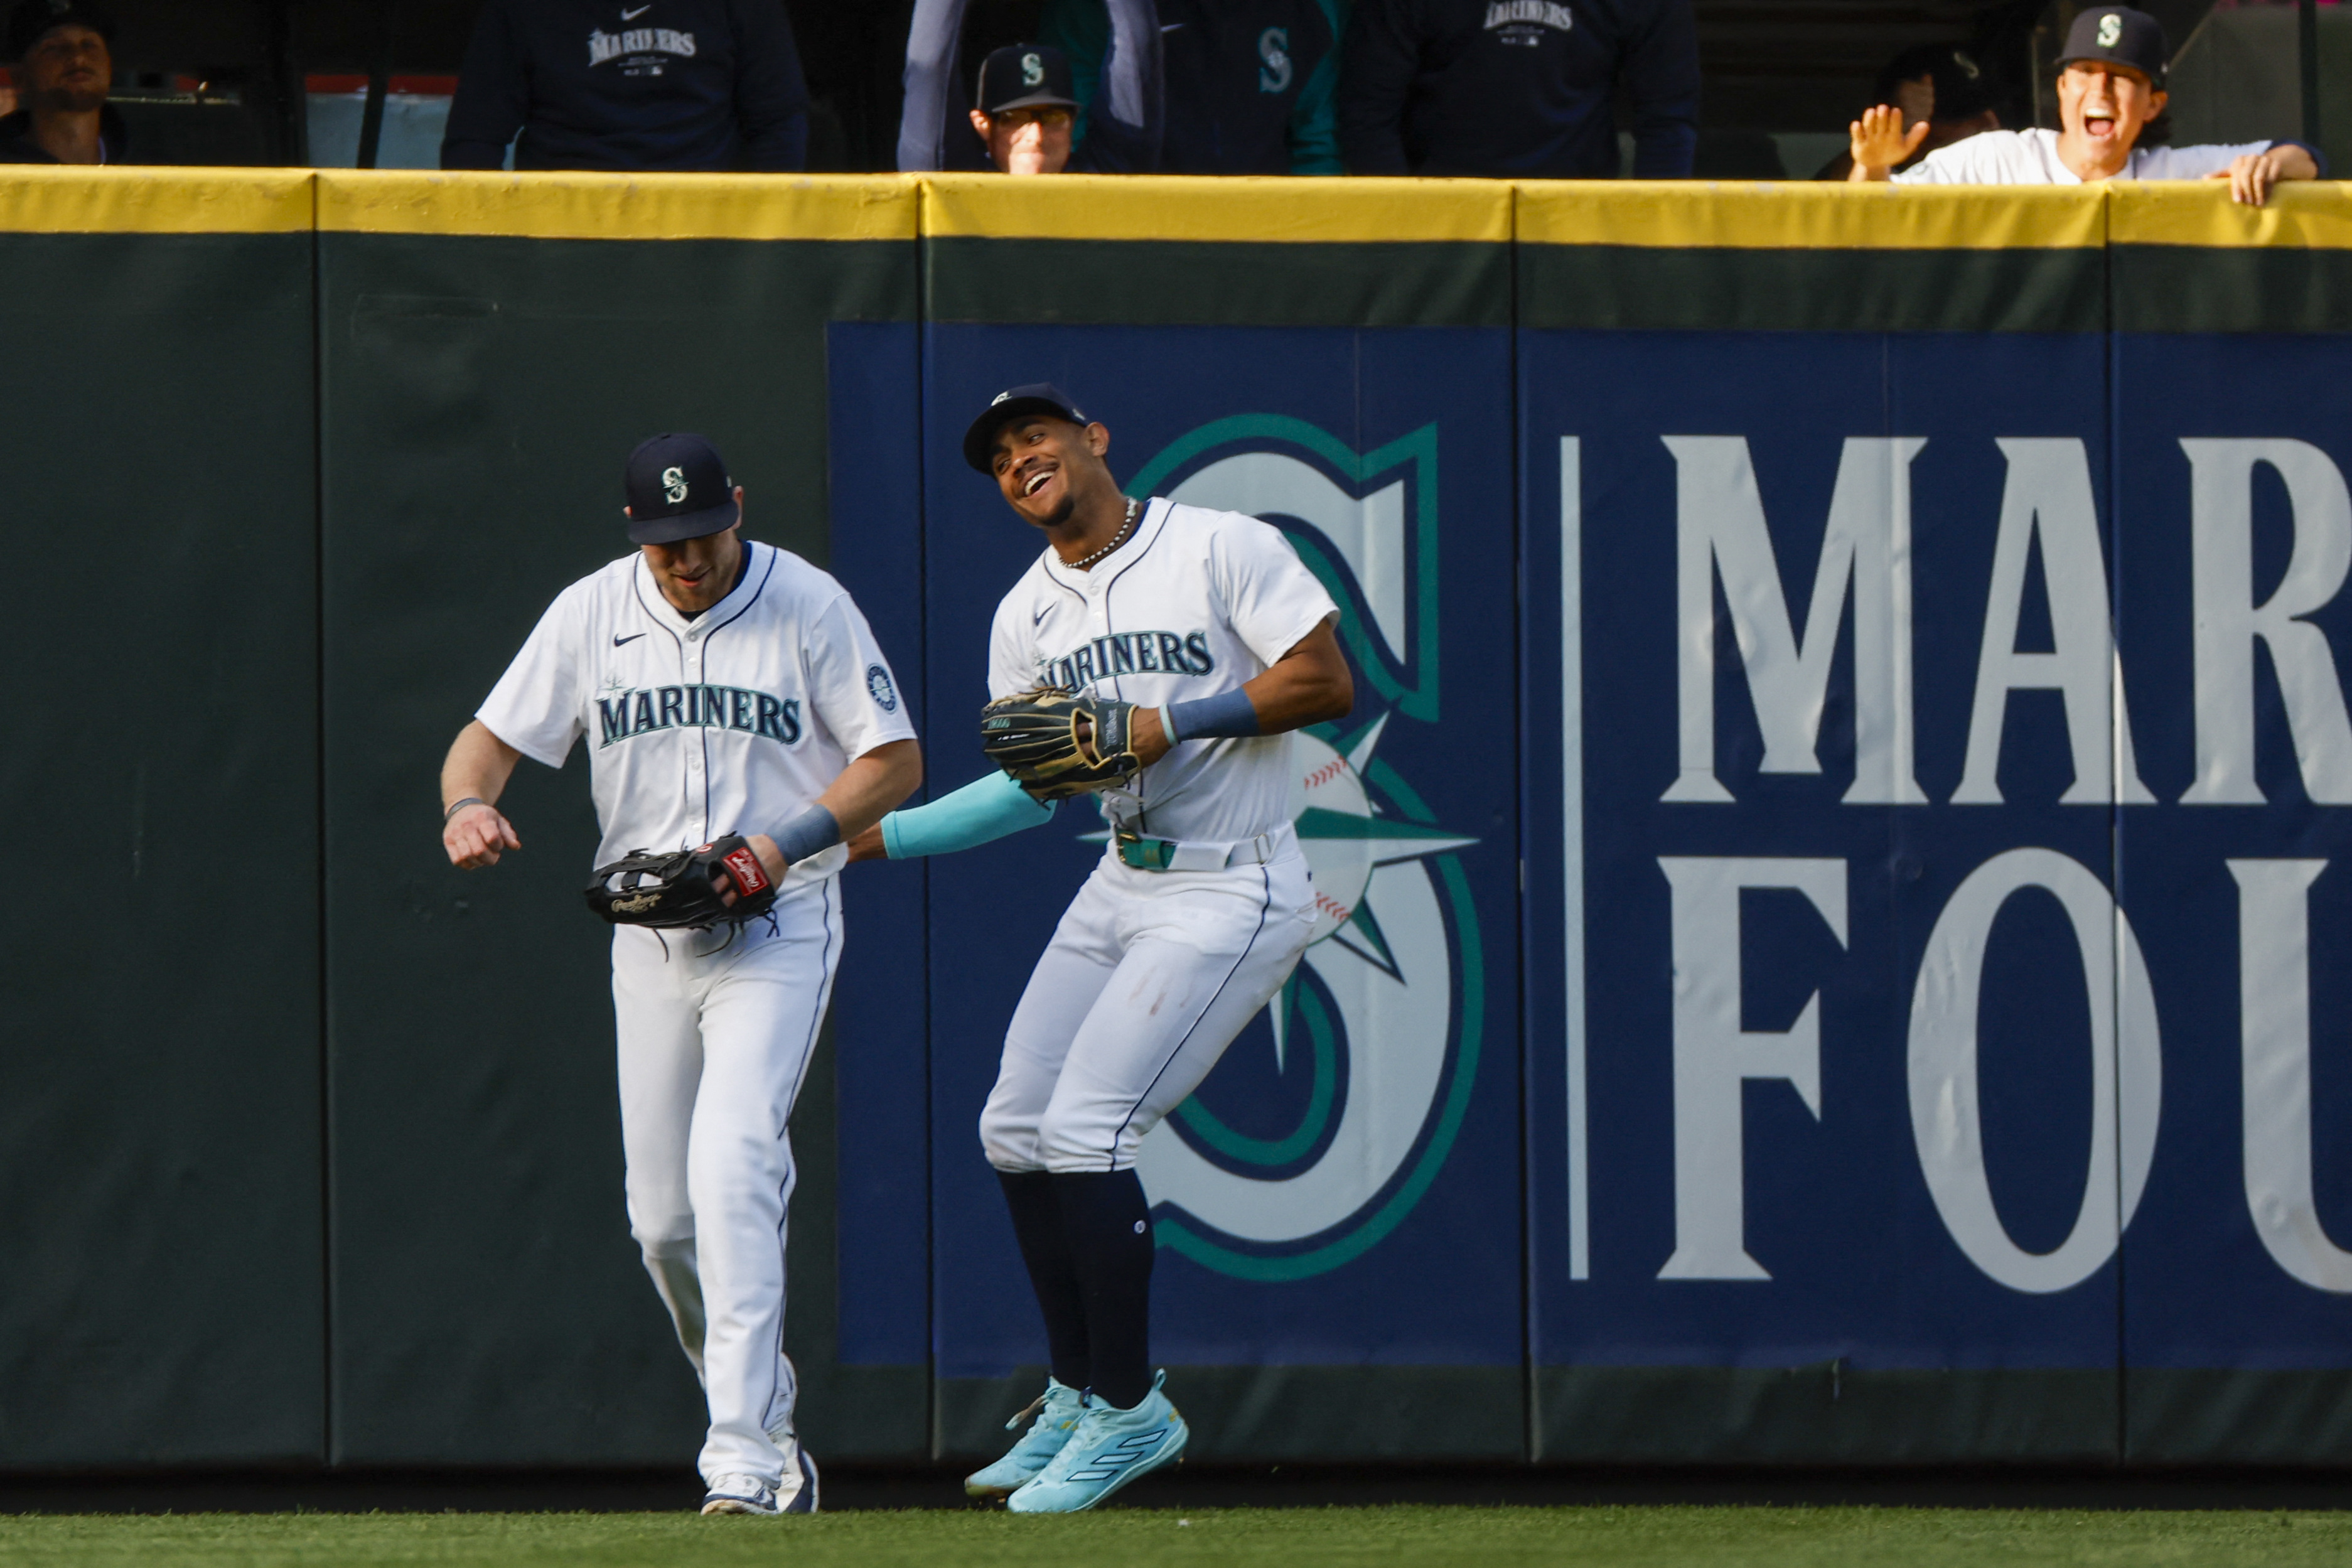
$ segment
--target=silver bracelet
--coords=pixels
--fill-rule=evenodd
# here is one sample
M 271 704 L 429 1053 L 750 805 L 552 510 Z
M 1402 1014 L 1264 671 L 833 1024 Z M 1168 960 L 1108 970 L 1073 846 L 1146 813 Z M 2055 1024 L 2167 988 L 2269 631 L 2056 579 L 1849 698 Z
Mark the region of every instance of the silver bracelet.
M 469 805 L 489 805 L 488 802 L 478 797 L 468 796 L 461 799 L 445 808 L 444 816 L 445 825 L 451 820 L 457 812 Z

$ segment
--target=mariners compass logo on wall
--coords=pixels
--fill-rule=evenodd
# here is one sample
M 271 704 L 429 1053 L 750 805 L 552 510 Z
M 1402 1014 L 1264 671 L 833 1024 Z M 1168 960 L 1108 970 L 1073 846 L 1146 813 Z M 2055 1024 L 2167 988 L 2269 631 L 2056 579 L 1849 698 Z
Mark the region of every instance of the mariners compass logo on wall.
M 1431 425 L 1365 455 L 1303 420 L 1244 415 L 1209 424 L 1171 444 L 1135 476 L 1130 493 L 1259 516 L 1278 526 L 1343 608 L 1341 633 L 1360 676 L 1355 715 L 1296 736 L 1292 816 L 1314 874 L 1318 915 L 1311 942 L 1292 981 L 1232 1047 L 1200 1090 L 1143 1142 L 1138 1168 L 1157 1213 L 1160 1243 L 1214 1270 L 1250 1279 L 1301 1279 L 1336 1268 L 1378 1244 L 1412 1208 L 1449 1154 L 1475 1079 L 1484 1007 L 1484 957 L 1468 882 L 1455 853 L 1477 841 L 1437 821 L 1405 779 L 1380 755 L 1384 740 L 1439 718 L 1436 428 Z

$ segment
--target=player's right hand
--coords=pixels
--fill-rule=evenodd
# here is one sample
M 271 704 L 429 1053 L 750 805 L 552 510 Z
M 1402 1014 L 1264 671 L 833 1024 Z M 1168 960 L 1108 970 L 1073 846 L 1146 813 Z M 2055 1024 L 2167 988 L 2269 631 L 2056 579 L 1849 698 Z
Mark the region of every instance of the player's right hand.
M 887 850 L 879 822 L 847 840 L 849 862 L 887 858 Z
M 494 807 L 478 803 L 463 808 L 444 826 L 443 843 L 452 864 L 458 868 L 472 869 L 496 864 L 504 851 L 522 847 L 511 824 Z
M 1909 159 L 1930 132 L 1929 122 L 1922 120 L 1905 131 L 1903 110 L 1893 105 L 1877 105 L 1865 110 L 1861 118 L 1850 123 L 1850 153 L 1856 178 L 1885 179 L 1888 172 Z

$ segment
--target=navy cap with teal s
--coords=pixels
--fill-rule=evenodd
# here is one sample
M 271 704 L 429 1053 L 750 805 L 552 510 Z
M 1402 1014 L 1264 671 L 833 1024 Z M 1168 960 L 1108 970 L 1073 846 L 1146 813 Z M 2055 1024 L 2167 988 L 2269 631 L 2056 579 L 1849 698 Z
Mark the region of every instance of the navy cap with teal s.
M 976 80 L 975 105 L 991 117 L 1017 108 L 1059 106 L 1074 110 L 1079 106 L 1074 91 L 1072 72 L 1066 54 L 1055 47 L 1029 43 L 1016 43 L 993 50 L 983 60 Z
M 740 510 L 733 496 L 734 486 L 722 458 L 705 437 L 692 433 L 664 433 L 642 441 L 628 456 L 625 476 L 629 538 L 637 544 L 668 543 L 723 531 L 740 520 Z
M 2078 60 L 2096 60 L 2121 65 L 2138 71 L 2158 89 L 2165 84 L 2168 48 L 2163 26 L 2155 16 L 2128 6 L 2109 5 L 2084 11 L 2074 17 L 2057 63 L 2062 67 Z
M 983 474 L 992 474 L 995 437 L 1004 424 L 1020 417 L 1040 414 L 1050 415 L 1082 426 L 1089 422 L 1068 395 L 1052 384 L 1017 385 L 998 394 L 966 430 L 961 449 L 969 466 Z

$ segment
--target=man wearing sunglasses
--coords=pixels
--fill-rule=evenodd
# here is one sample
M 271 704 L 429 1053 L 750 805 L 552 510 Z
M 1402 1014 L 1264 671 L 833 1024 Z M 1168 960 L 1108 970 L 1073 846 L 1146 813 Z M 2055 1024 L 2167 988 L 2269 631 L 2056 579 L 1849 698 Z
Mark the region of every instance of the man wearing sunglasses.
M 902 171 L 983 170 L 1020 174 L 1153 172 L 1161 166 L 1163 76 L 1161 34 L 1153 0 L 1104 0 L 1109 28 L 1097 68 L 1099 80 L 1082 138 L 1076 121 L 1080 105 L 1068 53 L 1049 45 L 1020 41 L 992 50 L 974 71 L 964 63 L 966 10 L 977 0 L 915 0 L 908 38 L 897 166 Z M 977 133 L 976 143 L 961 127 L 967 121 Z
M 990 164 L 999 172 L 1013 174 L 1139 172 L 1133 151 L 1116 124 L 1097 127 L 1108 133 L 1090 136 L 1074 158 L 1072 142 L 1077 110 L 1068 58 L 1062 50 L 1045 45 L 1017 43 L 991 52 L 982 63 L 970 121 L 986 147 Z

